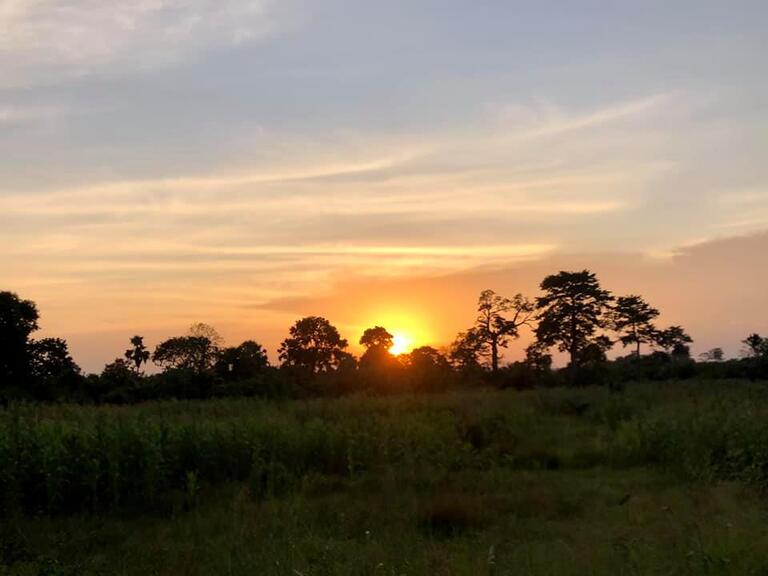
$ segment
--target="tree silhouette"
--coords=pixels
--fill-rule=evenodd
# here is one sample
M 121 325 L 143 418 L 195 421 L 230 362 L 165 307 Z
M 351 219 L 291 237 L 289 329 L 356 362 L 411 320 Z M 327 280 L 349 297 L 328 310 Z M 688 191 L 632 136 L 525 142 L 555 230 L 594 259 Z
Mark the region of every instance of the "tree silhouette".
M 222 350 L 216 362 L 216 373 L 228 380 L 244 380 L 256 376 L 264 370 L 269 364 L 266 351 L 260 344 L 252 340 L 248 340 L 236 347 L 230 347 Z
M 72 390 L 78 383 L 81 371 L 70 355 L 67 342 L 59 338 L 44 338 L 39 340 L 31 340 L 30 345 L 30 363 L 32 376 L 34 380 L 34 394 L 38 399 L 47 400 L 53 400 L 64 395 Z
M 188 331 L 188 336 L 208 339 L 212 347 L 217 350 L 223 347 L 224 343 L 224 339 L 213 326 L 202 322 L 198 322 L 191 325 Z
M 450 346 L 449 357 L 451 364 L 456 368 L 466 372 L 480 370 L 481 368 L 479 360 L 484 344 L 475 330 L 470 330 L 459 333 L 456 338 Z
M 656 332 L 654 344 L 672 356 L 685 357 L 690 357 L 689 345 L 693 342 L 692 338 L 687 334 L 681 326 L 676 325 Z
M 757 357 L 768 356 L 768 339 L 762 337 L 756 333 L 752 333 L 742 342 L 746 347 L 745 352 L 747 356 L 755 358 Z
M 641 296 L 635 295 L 618 297 L 610 313 L 611 326 L 619 335 L 619 340 L 624 347 L 635 344 L 635 356 L 640 357 L 641 344 L 645 343 L 652 344 L 655 340 L 657 331 L 652 322 L 659 315 L 659 311 L 648 304 Z
M 533 315 L 534 307 L 526 298 L 519 294 L 510 299 L 499 296 L 492 290 L 483 290 L 480 295 L 477 308 L 478 314 L 473 327 L 467 332 L 468 343 L 477 344 L 477 352 L 482 356 L 490 358 L 491 369 L 495 374 L 498 370 L 499 358 L 499 349 L 507 347 L 510 339 L 519 337 L 519 329 L 522 325 L 527 324 Z
M 547 348 L 542 346 L 537 342 L 535 342 L 526 347 L 525 353 L 526 351 L 525 363 L 528 367 L 535 372 L 545 372 L 551 370 L 553 359 L 551 354 L 547 352 Z
M 377 347 L 389 350 L 393 344 L 393 335 L 389 333 L 386 329 L 380 326 L 374 326 L 376 327 L 366 329 L 358 342 L 367 349 L 371 349 L 373 347 Z
M 74 373 L 79 373 L 80 369 L 70 355 L 67 342 L 60 338 L 45 338 L 38 340 L 32 340 L 30 344 L 32 372 L 35 377 L 42 380 L 50 380 L 65 374 Z
M 402 354 L 402 362 L 407 371 L 413 388 L 419 390 L 437 390 L 445 387 L 449 384 L 451 369 L 450 364 L 443 354 L 433 347 L 429 346 L 422 346 L 412 350 L 409 354 Z
M 398 365 L 397 361 L 389 351 L 393 344 L 393 335 L 384 328 L 379 326 L 376 326 L 365 330 L 359 341 L 360 344 L 366 348 L 360 359 L 360 367 L 365 370 L 371 370 L 375 372 L 382 372 L 394 368 Z
M 709 350 L 700 354 L 699 357 L 702 361 L 709 362 L 722 362 L 724 359 L 724 353 L 723 348 L 717 347 Z
M 39 316 L 35 303 L 29 300 L 22 300 L 14 292 L 2 291 L 0 295 L 0 388 L 4 385 L 22 385 L 31 377 L 29 337 L 32 332 L 38 329 L 38 323 Z
M 341 338 L 338 331 L 327 319 L 316 316 L 311 316 L 298 320 L 291 328 L 289 337 L 283 341 L 279 350 L 279 357 L 285 366 L 294 366 L 303 368 L 311 373 L 326 372 L 337 367 L 350 355 L 343 350 L 348 346 L 347 340 Z
M 211 369 L 218 355 L 218 351 L 207 337 L 197 336 L 172 337 L 159 344 L 152 355 L 152 361 L 166 369 L 186 369 L 201 373 Z
M 605 345 L 605 340 L 596 341 L 597 330 L 606 326 L 605 311 L 612 301 L 612 297 L 609 292 L 601 288 L 595 274 L 587 270 L 579 272 L 568 272 L 562 271 L 555 275 L 547 276 L 540 285 L 545 294 L 537 299 L 536 306 L 539 311 L 538 319 L 539 323 L 535 331 L 538 343 L 546 347 L 557 345 L 559 350 L 570 354 L 570 368 L 574 369 L 580 364 L 580 353 L 590 344 Z
M 125 351 L 125 358 L 130 362 L 131 362 L 137 375 L 141 374 L 141 365 L 147 363 L 150 357 L 150 353 L 143 343 L 143 337 L 137 335 L 132 337 L 130 341 L 132 348 Z

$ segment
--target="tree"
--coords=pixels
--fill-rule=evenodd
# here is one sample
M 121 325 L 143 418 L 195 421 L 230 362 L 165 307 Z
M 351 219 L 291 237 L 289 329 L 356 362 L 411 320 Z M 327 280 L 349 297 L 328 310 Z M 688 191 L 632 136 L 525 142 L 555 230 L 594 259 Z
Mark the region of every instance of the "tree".
M 213 348 L 217 350 L 222 348 L 224 344 L 224 339 L 213 326 L 200 322 L 198 322 L 191 325 L 188 331 L 188 336 L 203 338 L 207 338 Z
M 723 361 L 724 357 L 724 352 L 722 348 L 718 347 L 709 350 L 700 354 L 699 357 L 702 361 L 707 362 L 719 362 Z
M 547 352 L 547 348 L 540 345 L 536 342 L 535 342 L 526 347 L 526 352 L 525 365 L 531 370 L 538 373 L 547 372 L 551 370 L 553 360 L 552 355 Z
M 619 340 L 624 347 L 635 344 L 636 348 L 635 353 L 638 358 L 640 357 L 641 343 L 654 343 L 657 332 L 652 322 L 659 315 L 659 311 L 645 302 L 641 296 L 635 295 L 618 297 L 610 313 L 611 326 L 619 335 Z
M 676 325 L 665 329 L 657 331 L 654 340 L 654 345 L 663 350 L 668 354 L 672 356 L 683 357 L 689 357 L 691 352 L 688 345 L 693 342 L 692 338 L 687 334 L 681 326 Z
M 219 375 L 228 380 L 245 380 L 256 376 L 262 372 L 269 364 L 266 351 L 260 344 L 252 340 L 248 340 L 236 347 L 229 347 L 222 350 L 216 362 L 216 371 Z
M 217 350 L 207 337 L 197 336 L 172 337 L 159 344 L 152 355 L 152 361 L 166 369 L 187 369 L 199 373 L 207 371 L 213 366 L 218 354 Z
M 121 404 L 134 402 L 143 398 L 143 394 L 149 391 L 141 384 L 151 384 L 151 380 L 143 383 L 130 362 L 123 358 L 118 358 L 106 365 L 101 373 L 96 379 L 89 379 L 91 396 L 99 402 L 116 403 Z M 157 392 L 153 390 L 150 394 Z
M 15 293 L 4 291 L 0 293 L 0 385 L 22 385 L 28 381 L 31 376 L 29 335 L 39 328 L 37 323 L 39 316 L 35 303 L 29 300 L 22 300 Z
M 501 297 L 492 290 L 483 290 L 478 300 L 478 315 L 474 325 L 470 330 L 472 339 L 479 345 L 478 350 L 479 354 L 490 358 L 492 372 L 497 373 L 499 361 L 499 349 L 507 347 L 510 339 L 519 337 L 519 328 L 523 325 L 527 324 L 533 315 L 534 307 L 527 299 L 520 294 L 515 295 L 512 299 Z
M 141 365 L 147 363 L 150 358 L 150 353 L 143 343 L 143 337 L 137 335 L 132 337 L 130 341 L 132 348 L 125 351 L 125 358 L 132 364 L 137 375 L 141 374 Z
M 68 375 L 80 373 L 80 369 L 69 354 L 67 342 L 59 338 L 45 338 L 38 340 L 31 340 L 30 345 L 32 374 L 38 381 L 51 381 Z
M 410 353 L 401 355 L 403 364 L 414 388 L 424 390 L 434 390 L 443 389 L 450 383 L 451 369 L 449 362 L 438 350 L 430 346 L 422 346 L 412 350 Z
M 291 327 L 289 337 L 283 341 L 279 350 L 279 357 L 285 366 L 294 366 L 303 368 L 314 374 L 320 372 L 326 372 L 338 367 L 349 355 L 344 350 L 348 345 L 347 340 L 340 337 L 338 330 L 326 319 L 318 316 L 310 316 L 299 320 Z
M 81 383 L 81 371 L 70 355 L 66 341 L 59 338 L 44 338 L 39 340 L 32 340 L 29 345 L 30 353 L 30 366 L 33 383 L 32 392 L 35 397 L 40 400 L 52 400 L 69 395 L 78 388 Z
M 389 333 L 386 329 L 380 326 L 374 326 L 376 327 L 366 329 L 360 339 L 359 343 L 367 349 L 374 347 L 382 348 L 387 351 L 393 346 L 393 335 Z
M 450 346 L 449 357 L 451 364 L 456 368 L 465 371 L 476 371 L 481 369 L 479 359 L 483 347 L 483 343 L 475 330 L 472 329 L 459 333 L 454 341 Z
M 537 343 L 546 348 L 556 345 L 560 351 L 569 353 L 570 358 L 570 368 L 575 369 L 580 363 L 580 354 L 588 345 L 596 343 L 596 334 L 598 329 L 606 327 L 607 323 L 605 312 L 613 299 L 609 292 L 601 288 L 595 274 L 587 270 L 579 272 L 568 272 L 562 271 L 555 275 L 547 276 L 540 285 L 545 294 L 537 299 L 536 307 L 539 311 L 536 333 Z
M 768 338 L 764 338 L 754 332 L 741 342 L 746 346 L 745 355 L 748 357 L 758 358 L 759 357 L 768 356 Z
M 359 341 L 360 344 L 366 348 L 360 359 L 360 367 L 365 370 L 371 370 L 375 372 L 379 372 L 394 368 L 398 365 L 397 361 L 389 351 L 393 344 L 393 335 L 389 333 L 386 329 L 380 326 L 376 326 L 365 330 Z

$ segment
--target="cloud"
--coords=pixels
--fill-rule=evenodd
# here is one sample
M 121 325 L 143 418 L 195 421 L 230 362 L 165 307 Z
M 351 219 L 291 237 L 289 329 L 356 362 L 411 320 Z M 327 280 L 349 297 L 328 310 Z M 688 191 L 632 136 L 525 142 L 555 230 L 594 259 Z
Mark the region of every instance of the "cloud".
M 272 3 L 267 0 L 136 0 L 129 2 L 106 0 L 3 0 L 0 4 L 0 67 L 4 71 L 0 85 L 12 86 L 46 82 L 55 79 L 104 72 L 112 74 L 139 69 L 150 69 L 169 65 L 204 49 L 241 44 L 261 39 L 273 33 L 276 25 Z
M 768 202 L 768 188 L 751 188 L 743 189 L 726 193 L 720 196 L 719 201 L 725 205 L 753 205 Z
M 599 109 L 580 113 L 566 110 L 560 107 L 545 103 L 533 105 L 524 105 L 516 104 L 503 106 L 500 115 L 502 120 L 506 125 L 514 127 L 513 135 L 519 138 L 528 138 L 559 135 L 574 131 L 594 128 L 621 121 L 633 119 L 660 112 L 667 106 L 671 104 L 677 95 L 669 92 L 664 92 L 616 103 L 612 103 Z
M 33 123 L 37 123 L 46 121 L 61 117 L 65 112 L 59 108 L 53 107 L 34 106 L 0 103 L 0 128 L 7 127 L 14 127 Z

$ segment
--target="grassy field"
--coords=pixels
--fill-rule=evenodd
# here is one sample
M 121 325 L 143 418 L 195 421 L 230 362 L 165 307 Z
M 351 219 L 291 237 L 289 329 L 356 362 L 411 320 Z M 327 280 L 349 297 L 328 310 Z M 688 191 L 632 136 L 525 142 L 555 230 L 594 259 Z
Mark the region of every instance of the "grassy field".
M 601 388 L 521 392 L 482 390 L 429 395 L 265 403 L 253 400 L 156 403 L 130 407 L 21 406 L 0 413 L 0 574 L 282 574 L 306 576 L 328 574 L 537 574 L 768 574 L 768 507 L 763 493 L 768 484 L 768 388 L 764 383 L 735 382 L 636 383 L 617 393 Z

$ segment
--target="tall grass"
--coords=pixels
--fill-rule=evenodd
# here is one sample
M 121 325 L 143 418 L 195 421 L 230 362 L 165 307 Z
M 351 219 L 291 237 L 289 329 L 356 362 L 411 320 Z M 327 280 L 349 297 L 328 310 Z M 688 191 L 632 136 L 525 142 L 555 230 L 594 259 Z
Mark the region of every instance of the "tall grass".
M 382 398 L 354 397 L 342 399 L 271 403 L 255 400 L 231 400 L 152 403 L 134 407 L 14 406 L 0 413 L 0 514 L 47 514 L 125 510 L 163 511 L 195 505 L 215 485 L 240 481 L 256 499 L 290 492 L 313 476 L 353 478 L 361 474 L 387 476 L 405 483 L 436 483 L 457 471 L 501 468 L 543 470 L 658 465 L 695 480 L 734 479 L 765 484 L 768 473 L 768 398 L 762 385 L 733 382 L 707 385 L 636 384 L 619 393 L 596 389 L 513 392 L 484 391 Z

